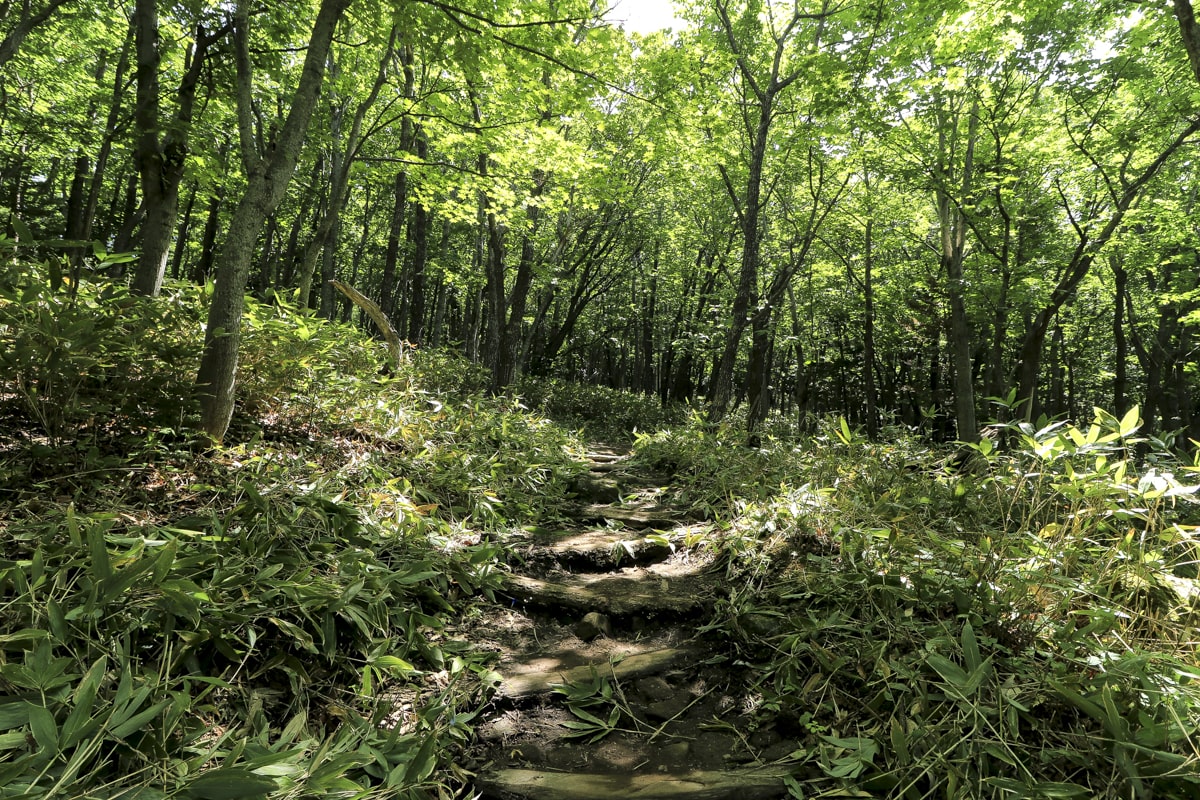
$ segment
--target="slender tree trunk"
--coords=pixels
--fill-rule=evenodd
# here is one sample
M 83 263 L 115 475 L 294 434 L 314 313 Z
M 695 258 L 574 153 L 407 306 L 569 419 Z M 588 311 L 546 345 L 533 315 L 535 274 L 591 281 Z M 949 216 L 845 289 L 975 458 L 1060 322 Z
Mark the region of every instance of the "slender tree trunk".
M 206 213 L 205 227 L 202 233 L 200 248 L 200 256 L 192 271 L 191 278 L 194 283 L 203 284 L 208 280 L 212 270 L 216 247 L 216 239 L 219 231 L 220 217 L 223 195 L 223 190 L 218 190 L 209 197 Z
M 942 268 L 946 275 L 950 310 L 949 335 L 954 374 L 956 427 L 958 439 L 964 442 L 979 442 L 979 435 L 976 414 L 971 352 L 971 331 L 966 309 L 964 266 L 966 251 L 967 222 L 950 195 L 950 159 L 952 155 L 945 131 L 949 124 L 957 124 L 957 119 L 939 126 L 940 152 L 938 202 L 938 212 L 941 231 L 941 256 Z M 978 106 L 973 106 L 969 113 L 967 137 L 961 175 L 961 199 L 966 204 L 973 191 L 973 158 L 978 126 Z
M 326 60 L 336 27 L 351 0 L 321 0 L 309 42 L 299 82 L 287 106 L 290 110 L 272 148 L 264 157 L 258 154 L 253 135 L 251 99 L 252 90 L 249 60 L 249 0 L 239 0 L 235 13 L 235 59 L 237 63 L 239 127 L 248 183 L 231 219 L 206 326 L 204 347 L 197 379 L 203 429 L 215 440 L 221 440 L 228 428 L 234 408 L 234 391 L 244 294 L 258 236 L 268 215 L 279 205 L 294 171 L 312 112 L 318 98 Z
M 396 275 L 399 262 L 400 248 L 407 195 L 407 171 L 401 170 L 395 175 L 393 185 L 393 207 L 386 246 L 380 289 L 380 306 L 382 310 L 394 324 L 398 322 L 394 312 L 396 296 Z
M 203 70 L 209 47 L 224 35 L 224 30 L 210 36 L 201 24 L 196 26 L 194 47 L 189 54 L 177 94 L 177 108 L 173 119 L 164 122 L 161 115 L 159 71 L 161 62 L 157 0 L 135 0 L 134 22 L 137 57 L 137 105 L 135 120 L 138 134 L 135 158 L 140 176 L 145 217 L 142 226 L 142 245 L 131 288 L 135 294 L 158 296 L 165 274 L 178 214 L 179 191 L 185 168 L 197 86 Z M 162 127 L 166 132 L 160 137 Z
M 412 233 L 413 248 L 409 276 L 410 297 L 408 327 L 408 340 L 414 344 L 422 343 L 425 334 L 424 329 L 426 311 L 426 276 L 429 254 L 429 238 L 431 222 L 431 214 L 422 204 L 416 203 L 413 210 Z M 427 143 L 423 132 L 418 131 L 416 145 L 418 158 L 424 160 L 427 156 Z
M 756 305 L 758 272 L 761 243 L 760 223 L 762 175 L 773 111 L 774 91 L 764 95 L 760 102 L 759 118 L 750 154 L 749 172 L 740 222 L 743 236 L 742 262 L 731 312 L 729 328 L 714 372 L 710 389 L 710 420 L 719 421 L 727 413 L 732 396 L 734 370 L 743 334 L 749 322 L 749 311 Z
M 173 280 L 179 280 L 182 274 L 184 255 L 187 249 L 187 243 L 190 236 L 196 198 L 198 193 L 197 187 L 192 185 L 185 204 L 181 222 L 180 222 L 176 236 L 176 244 L 170 269 L 170 273 Z
M 400 252 L 408 190 L 408 174 L 406 168 L 402 168 L 395 174 L 393 192 L 394 203 L 388 234 L 380 291 L 380 307 L 394 324 L 401 323 L 395 313 L 397 271 L 400 264 Z M 411 102 L 415 94 L 414 50 L 410 44 L 404 44 L 398 50 L 405 78 L 404 89 L 404 98 Z M 411 150 L 414 125 L 410 116 L 406 115 L 401 119 L 400 153 L 407 153 Z
M 1124 311 L 1128 287 L 1128 273 L 1121 261 L 1120 255 L 1115 253 L 1110 256 L 1110 263 L 1114 276 L 1115 283 L 1114 292 L 1114 310 L 1112 324 L 1114 351 L 1113 413 L 1123 415 L 1126 410 L 1128 390 L 1127 363 L 1129 355 L 1129 347 L 1126 337 Z
M 129 54 L 130 48 L 128 39 L 121 50 L 112 85 L 111 100 L 100 147 L 88 190 L 80 231 L 80 239 L 87 241 L 92 239 L 95 218 L 111 152 L 121 115 L 125 91 L 126 75 L 129 65 Z
M 863 279 L 864 311 L 863 352 L 862 375 L 865 398 L 866 428 L 868 437 L 872 440 L 877 440 L 879 435 L 878 405 L 874 366 L 875 362 L 875 346 L 874 337 L 875 319 L 873 273 L 874 260 L 873 217 L 866 220 L 864 243 L 864 275 Z

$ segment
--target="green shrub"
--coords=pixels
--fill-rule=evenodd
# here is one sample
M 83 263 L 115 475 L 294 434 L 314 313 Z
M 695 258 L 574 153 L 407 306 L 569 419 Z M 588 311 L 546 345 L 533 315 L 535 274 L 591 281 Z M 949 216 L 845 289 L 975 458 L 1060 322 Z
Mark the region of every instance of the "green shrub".
M 282 475 L 267 463 L 250 460 L 242 489 L 246 499 L 222 518 L 192 518 L 161 526 L 128 527 L 114 514 L 65 514 L 9 528 L 9 560 L 0 563 L 5 625 L 0 640 L 0 797 L 134 797 L 129 789 L 144 787 L 138 797 L 211 797 L 220 785 L 226 796 L 325 796 L 332 791 L 414 787 L 427 781 L 449 744 L 467 734 L 458 708 L 480 684 L 475 681 L 427 696 L 421 675 L 444 671 L 465 675 L 483 668 L 436 637 L 455 585 L 486 591 L 496 584 L 494 550 L 485 545 L 439 553 L 422 537 L 368 523 L 354 509 L 320 495 L 258 491 Z
M 686 435 L 649 437 L 639 443 L 640 458 L 674 460 L 692 471 L 688 485 L 720 480 L 733 495 L 727 541 L 733 592 L 713 625 L 760 675 L 763 723 L 781 727 L 799 742 L 793 794 L 851 790 L 898 797 L 1195 797 L 1200 785 L 1195 738 L 1200 731 L 1200 675 L 1193 646 L 1200 586 L 1194 581 L 1196 486 L 1180 478 L 1196 468 L 1136 437 L 1137 409 L 1119 420 L 1099 410 L 1089 426 L 1015 424 L 975 447 L 976 457 L 962 466 L 914 441 L 865 442 L 837 420 L 824 425 L 815 437 L 787 446 L 769 441 L 760 452 L 731 449 L 722 460 L 710 457 Z M 755 469 L 764 469 L 763 488 L 746 493 L 736 488 Z
M 37 427 L 53 441 L 74 437 L 83 427 L 96 426 L 119 413 L 137 430 L 180 423 L 188 412 L 191 381 L 198 356 L 200 307 L 194 298 L 178 292 L 153 300 L 131 296 L 126 287 L 98 276 L 120 258 L 98 254 L 76 286 L 62 274 L 54 258 L 36 263 L 21 251 L 0 263 L 0 391 L 14 394 Z
M 587 438 L 604 441 L 621 442 L 630 440 L 636 431 L 644 432 L 657 430 L 683 420 L 682 410 L 675 408 L 664 408 L 657 397 L 642 393 L 552 379 L 527 379 L 520 384 L 519 392 L 529 406 L 564 425 L 582 430 Z

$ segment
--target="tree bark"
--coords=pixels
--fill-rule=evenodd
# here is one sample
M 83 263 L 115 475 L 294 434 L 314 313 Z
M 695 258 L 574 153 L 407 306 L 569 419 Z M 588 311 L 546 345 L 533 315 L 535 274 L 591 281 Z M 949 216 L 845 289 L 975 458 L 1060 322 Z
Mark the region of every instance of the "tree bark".
M 261 156 L 254 139 L 251 106 L 252 84 L 249 59 L 249 0 L 239 0 L 235 13 L 235 58 L 237 65 L 239 132 L 247 185 L 231 219 L 206 326 L 204 346 L 197 381 L 203 431 L 218 442 L 228 430 L 234 408 L 234 392 L 244 295 L 258 236 L 268 215 L 278 206 L 292 176 L 323 78 L 325 64 L 336 27 L 351 0 L 322 0 L 311 33 L 299 82 L 288 104 L 289 113 L 270 150 Z
M 145 215 L 142 226 L 142 245 L 131 288 L 136 295 L 157 296 L 162 286 L 178 216 L 179 191 L 184 172 L 197 88 L 210 46 L 224 36 L 226 27 L 210 35 L 201 22 L 196 25 L 193 47 L 177 92 L 177 106 L 174 118 L 164 123 L 161 119 L 159 70 L 161 62 L 157 0 L 136 0 L 134 14 L 136 57 L 137 107 L 135 113 L 137 140 L 134 158 L 139 171 Z

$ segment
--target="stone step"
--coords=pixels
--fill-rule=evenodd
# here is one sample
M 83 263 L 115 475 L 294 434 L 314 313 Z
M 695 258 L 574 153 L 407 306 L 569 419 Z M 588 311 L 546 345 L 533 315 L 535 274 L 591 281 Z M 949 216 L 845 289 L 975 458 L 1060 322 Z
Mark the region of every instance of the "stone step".
M 551 561 L 566 567 L 600 569 L 629 563 L 644 564 L 663 560 L 672 553 L 671 545 L 661 538 L 652 539 L 627 531 L 601 529 L 538 535 L 534 539 L 535 546 L 529 557 L 535 561 Z
M 505 588 L 512 595 L 543 606 L 554 606 L 619 615 L 666 613 L 681 614 L 705 606 L 713 600 L 714 588 L 683 568 L 665 564 L 656 564 L 646 568 L 626 569 L 619 573 L 579 574 L 552 580 L 545 580 L 512 574 L 505 579 Z
M 615 654 L 608 659 L 589 663 L 569 665 L 576 656 L 572 651 L 562 654 L 542 654 L 499 668 L 502 679 L 497 691 L 501 696 L 510 699 L 520 699 L 552 691 L 556 686 L 584 683 L 592 680 L 595 675 L 621 680 L 659 673 L 680 662 L 694 658 L 695 652 L 687 648 L 666 648 L 628 654 Z
M 572 491 L 583 502 L 598 505 L 616 502 L 621 499 L 622 489 L 620 484 L 606 474 L 596 473 L 587 473 L 576 476 L 573 481 Z
M 687 516 L 679 512 L 660 509 L 643 509 L 594 504 L 583 508 L 580 513 L 582 519 L 619 522 L 628 527 L 640 529 L 647 528 L 669 528 L 687 521 Z
M 621 462 L 628 459 L 628 454 L 618 452 L 609 450 L 595 450 L 585 454 L 585 460 L 593 464 Z
M 780 766 L 730 770 L 694 771 L 680 773 L 624 774 L 550 772 L 527 769 L 507 769 L 483 773 L 477 777 L 476 787 L 483 792 L 483 797 L 504 800 L 609 800 L 615 798 L 629 798 L 635 800 L 763 800 L 786 795 L 784 780 L 790 771 Z

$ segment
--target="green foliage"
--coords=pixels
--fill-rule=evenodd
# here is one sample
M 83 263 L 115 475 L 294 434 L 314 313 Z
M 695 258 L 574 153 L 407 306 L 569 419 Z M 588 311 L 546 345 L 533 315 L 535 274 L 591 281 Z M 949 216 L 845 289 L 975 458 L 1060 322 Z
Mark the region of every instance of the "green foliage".
M 570 458 L 578 443 L 560 429 L 508 400 L 453 393 L 477 384 L 477 370 L 437 353 L 413 353 L 399 374 L 383 376 L 384 350 L 359 332 L 274 306 L 249 304 L 243 360 L 241 442 L 215 451 L 189 430 L 178 405 L 171 420 L 138 415 L 168 388 L 185 397 L 193 371 L 200 296 L 196 290 L 175 290 L 154 301 L 133 301 L 122 288 L 80 286 L 75 294 L 26 268 L 4 286 L 30 304 L 4 303 L 2 334 L 25 354 L 11 386 L 29 375 L 85 375 L 72 393 L 56 395 L 56 448 L 18 439 L 6 443 L 0 598 L 0 797 L 219 797 L 450 796 L 464 779 L 452 759 L 494 678 L 467 643 L 450 639 L 445 624 L 498 586 L 500 550 L 477 532 L 556 512 L 580 466 Z M 33 353 L 56 343 L 66 359 L 40 374 Z M 119 450 L 82 436 L 94 429 L 120 433 Z M 42 337 L 37 326 L 66 325 L 75 326 Z M 117 372 L 132 383 L 117 392 Z
M 679 409 L 665 408 L 655 396 L 607 387 L 552 379 L 534 381 L 528 380 L 520 386 L 520 394 L 531 407 L 564 425 L 578 429 L 591 439 L 601 441 L 628 441 L 638 432 L 656 431 L 682 421 Z
M 361 377 L 377 371 L 386 360 L 383 344 L 365 338 L 361 332 L 347 325 L 329 322 L 297 310 L 283 303 L 263 304 L 247 298 L 239 372 L 239 401 L 249 404 L 251 412 L 271 411 L 286 414 L 305 405 L 316 416 L 330 411 L 324 407 L 313 408 L 308 401 L 314 397 L 336 399 L 340 392 L 361 384 Z
M 761 718 L 797 740 L 794 797 L 841 790 L 893 797 L 1193 797 L 1200 788 L 1193 740 L 1200 729 L 1200 690 L 1193 646 L 1196 616 L 1195 486 L 1183 478 L 1195 469 L 1152 441 L 1137 439 L 1137 409 L 1118 418 L 1099 410 L 1089 426 L 1012 424 L 975 447 L 976 459 L 942 458 L 921 444 L 889 431 L 886 445 L 864 442 L 836 418 L 804 442 L 769 441 L 757 451 L 738 446 L 736 433 L 704 428 L 645 437 L 638 442 L 639 459 L 681 467 L 686 491 L 707 499 L 729 519 L 726 545 L 734 591 L 712 625 L 760 675 Z
M 56 441 L 96 422 L 96 418 L 121 412 L 145 428 L 179 423 L 186 412 L 192 366 L 197 351 L 198 304 L 176 293 L 156 303 L 132 296 L 125 286 L 102 278 L 104 271 L 129 259 L 125 256 L 110 256 L 98 250 L 77 284 L 68 274 L 55 253 L 35 262 L 25 248 L 16 249 L 0 238 L 0 330 L 0 391 L 14 394 L 42 433 Z
M 195 516 L 164 524 L 130 526 L 116 513 L 81 515 L 69 507 L 61 514 L 11 527 L 12 551 L 0 574 L 6 597 L 0 683 L 3 735 L 10 759 L 3 767 L 3 796 L 65 797 L 105 783 L 113 790 L 142 785 L 183 797 L 258 796 L 285 789 L 299 796 L 321 796 L 325 790 L 378 786 L 395 789 L 427 782 L 434 766 L 425 744 L 436 739 L 442 748 L 465 732 L 455 708 L 470 696 L 461 679 L 480 667 L 437 639 L 452 585 L 491 586 L 492 553 L 485 546 L 438 554 L 427 540 L 366 522 L 355 510 L 318 492 L 292 496 L 271 481 L 284 473 L 262 460 L 242 478 L 243 501 L 218 519 Z M 447 690 L 416 703 L 423 676 L 442 671 L 458 677 Z M 399 715 L 403 701 L 416 706 L 407 716 Z

